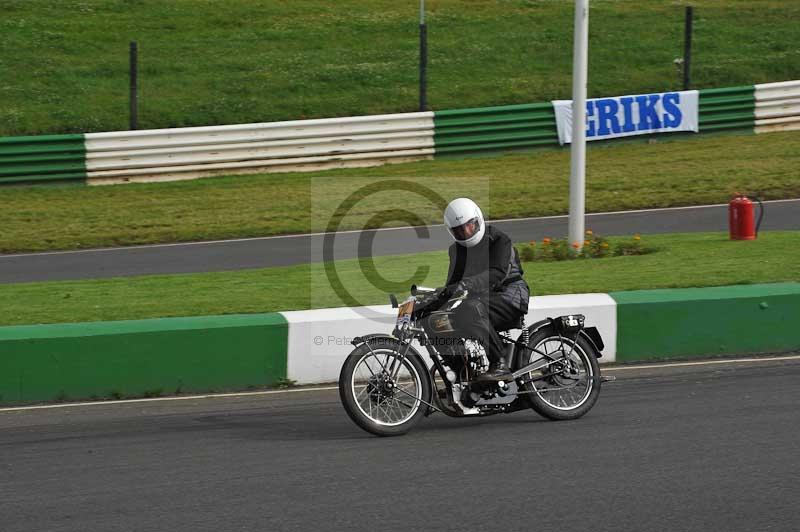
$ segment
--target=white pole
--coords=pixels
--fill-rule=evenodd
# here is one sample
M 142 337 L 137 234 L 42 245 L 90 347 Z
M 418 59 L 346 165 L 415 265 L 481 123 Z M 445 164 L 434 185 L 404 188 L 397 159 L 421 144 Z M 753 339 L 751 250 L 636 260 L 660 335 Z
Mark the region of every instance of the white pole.
M 420 0 L 420 24 L 423 25 L 425 24 L 425 0 Z
M 573 67 L 572 128 L 570 192 L 569 227 L 569 240 L 570 244 L 578 243 L 582 248 L 585 236 L 585 194 L 586 106 L 588 67 L 588 28 L 589 0 L 575 0 Z

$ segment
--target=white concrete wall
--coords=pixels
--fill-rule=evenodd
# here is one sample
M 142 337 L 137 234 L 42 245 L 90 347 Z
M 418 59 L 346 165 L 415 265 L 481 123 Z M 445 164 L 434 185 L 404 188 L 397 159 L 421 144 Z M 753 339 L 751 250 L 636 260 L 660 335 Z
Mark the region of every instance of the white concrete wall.
M 302 384 L 332 382 L 337 381 L 343 361 L 354 348 L 350 342 L 354 337 L 372 333 L 391 333 L 397 312 L 388 305 L 350 308 L 335 308 L 300 311 L 282 312 L 288 323 L 287 377 Z M 615 360 L 616 350 L 616 302 L 606 294 L 576 294 L 572 295 L 544 296 L 531 298 L 530 310 L 526 318 L 527 324 L 549 317 L 579 313 L 585 315 L 587 326 L 596 326 L 600 332 L 606 345 L 601 362 L 611 362 Z M 416 346 L 424 355 L 425 349 Z
M 531 324 L 542 319 L 570 314 L 582 314 L 586 316 L 586 327 L 597 327 L 605 344 L 600 361 L 604 363 L 616 361 L 617 318 L 616 301 L 607 294 L 595 293 L 597 294 L 578 294 L 531 297 L 529 312 L 526 318 L 526 323 Z

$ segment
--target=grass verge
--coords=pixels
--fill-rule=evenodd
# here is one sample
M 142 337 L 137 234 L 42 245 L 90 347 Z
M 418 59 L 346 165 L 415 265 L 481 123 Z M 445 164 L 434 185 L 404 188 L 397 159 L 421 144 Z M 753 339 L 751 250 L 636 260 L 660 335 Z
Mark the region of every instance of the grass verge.
M 381 178 L 408 178 L 424 182 L 445 197 L 470 196 L 479 200 L 487 216 L 493 219 L 564 214 L 569 210 L 569 151 L 555 149 L 462 159 L 445 159 L 375 168 L 338 170 L 314 173 L 272 174 L 215 178 L 192 181 L 102 187 L 48 186 L 3 188 L 0 192 L 0 253 L 249 237 L 325 230 L 337 198 Z M 734 191 L 752 192 L 767 200 L 800 197 L 800 180 L 796 171 L 800 166 L 800 131 L 765 135 L 694 137 L 648 143 L 640 141 L 590 147 L 587 156 L 587 211 L 596 212 L 727 202 Z M 370 217 L 386 208 L 386 198 L 377 197 L 363 203 L 344 221 L 340 229 L 360 229 L 371 226 Z M 441 210 L 425 201 L 409 205 L 424 223 L 441 223 Z
M 139 42 L 140 128 L 151 128 L 238 123 L 417 110 L 418 3 L 386 0 L 297 0 L 290 2 L 238 0 L 61 0 L 3 0 L 0 24 L 0 135 L 125 130 L 128 126 L 128 42 Z M 429 103 L 435 109 L 543 101 L 570 95 L 573 3 L 565 0 L 435 0 L 428 2 L 429 64 Z M 718 87 L 795 79 L 800 71 L 800 4 L 783 0 L 691 0 L 695 10 L 693 82 L 696 87 Z M 595 0 L 591 3 L 589 96 L 606 96 L 678 89 L 681 81 L 673 61 L 682 55 L 685 1 Z
M 232 272 L 163 276 L 150 276 L 104 280 L 34 283 L 0 286 L 3 303 L 0 325 L 116 320 L 176 316 L 252 313 L 343 306 L 342 300 L 330 287 L 321 264 Z M 551 262 L 524 262 L 525 275 L 535 295 L 617 291 L 622 290 L 693 287 L 774 282 L 800 281 L 800 232 L 763 232 L 756 241 L 729 241 L 724 233 L 648 235 L 641 241 L 658 251 L 647 255 Z M 334 264 L 344 287 L 361 304 L 381 304 L 387 301 L 386 291 L 404 292 L 412 282 L 435 286 L 443 284 L 447 267 L 446 251 L 430 253 L 375 258 L 373 263 L 345 260 Z M 365 281 L 365 270 L 368 275 L 379 273 L 386 281 L 373 285 Z M 408 275 L 422 267 L 423 273 Z

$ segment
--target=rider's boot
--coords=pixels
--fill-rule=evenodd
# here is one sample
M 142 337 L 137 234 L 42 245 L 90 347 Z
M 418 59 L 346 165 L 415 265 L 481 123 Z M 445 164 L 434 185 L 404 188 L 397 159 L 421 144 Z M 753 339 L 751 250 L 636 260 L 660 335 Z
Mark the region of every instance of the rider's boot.
M 479 381 L 488 382 L 504 380 L 510 380 L 512 377 L 512 373 L 506 365 L 502 359 L 496 362 L 491 362 L 488 371 L 478 376 L 476 380 Z

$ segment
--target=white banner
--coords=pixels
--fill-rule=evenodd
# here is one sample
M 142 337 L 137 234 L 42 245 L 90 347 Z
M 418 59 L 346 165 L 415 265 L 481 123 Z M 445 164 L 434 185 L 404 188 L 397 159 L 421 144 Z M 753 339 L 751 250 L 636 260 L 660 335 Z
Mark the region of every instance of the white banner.
M 587 141 L 646 134 L 687 131 L 699 132 L 698 90 L 688 91 L 591 99 L 587 100 L 587 124 L 586 137 Z M 560 144 L 571 143 L 572 137 L 572 100 L 558 100 L 552 102 L 555 113 Z

